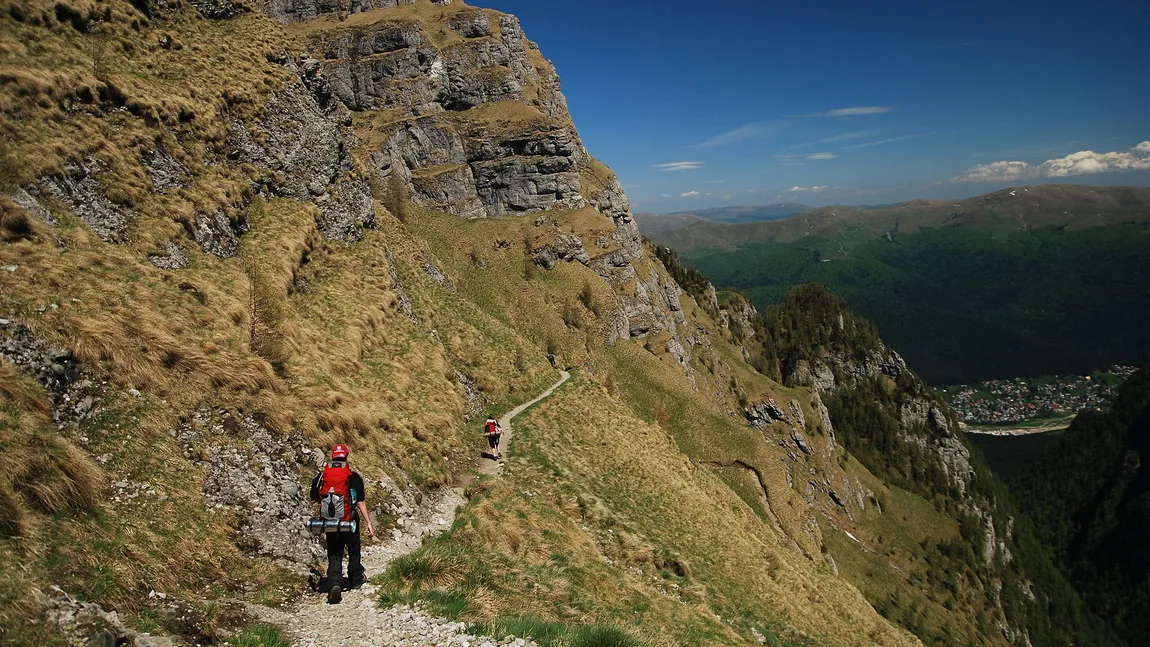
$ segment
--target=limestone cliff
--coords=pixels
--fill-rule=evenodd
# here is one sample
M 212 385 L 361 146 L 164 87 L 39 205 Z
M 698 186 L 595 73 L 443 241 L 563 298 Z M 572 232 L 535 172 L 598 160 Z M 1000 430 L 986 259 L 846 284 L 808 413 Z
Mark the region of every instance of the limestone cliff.
M 579 235 L 561 232 L 554 218 L 536 220 L 538 233 L 529 250 L 541 268 L 551 269 L 556 261 L 575 261 L 594 269 L 616 289 L 617 307 L 606 341 L 670 331 L 669 349 L 681 357 L 697 340 L 681 326 L 681 289 L 653 264 L 642 262 L 645 254 L 627 197 L 614 174 L 587 153 L 572 122 L 554 68 L 524 34 L 516 17 L 448 2 L 437 2 L 438 10 L 412 2 L 412 13 L 359 15 L 343 21 L 320 20 L 305 31 L 310 57 L 300 65 L 317 76 L 311 85 L 321 87 L 352 112 L 378 181 L 385 186 L 396 175 L 416 204 L 468 218 L 494 218 L 550 211 L 586 211 L 594 215 L 590 226 Z M 273 3 L 270 14 L 281 19 L 298 19 L 339 10 L 336 6 L 312 5 L 287 11 Z M 353 13 L 366 9 L 354 4 L 342 8 Z

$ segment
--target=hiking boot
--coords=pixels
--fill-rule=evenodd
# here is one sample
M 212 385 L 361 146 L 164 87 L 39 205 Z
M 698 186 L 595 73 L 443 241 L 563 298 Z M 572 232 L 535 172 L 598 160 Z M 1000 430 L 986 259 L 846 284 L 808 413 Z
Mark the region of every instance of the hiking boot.
M 339 604 L 342 600 L 342 593 L 340 585 L 335 585 L 329 590 L 327 598 L 327 604 Z

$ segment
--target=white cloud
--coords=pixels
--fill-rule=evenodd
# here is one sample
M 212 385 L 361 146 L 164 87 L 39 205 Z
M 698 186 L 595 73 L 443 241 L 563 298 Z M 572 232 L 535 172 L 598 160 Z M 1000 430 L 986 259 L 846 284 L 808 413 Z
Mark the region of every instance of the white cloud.
M 695 170 L 701 167 L 702 162 L 698 161 L 680 161 L 655 165 L 652 167 L 664 172 L 674 172 Z
M 929 136 L 936 134 L 932 132 L 930 133 L 925 133 L 891 138 L 843 147 L 847 150 L 863 148 L 881 145 L 911 139 Z
M 809 187 L 796 186 L 792 187 L 787 191 L 794 193 L 802 192 L 806 192 L 819 193 L 828 189 L 829 187 L 826 185 L 818 185 Z
M 827 111 L 824 115 L 830 117 L 844 117 L 880 114 L 892 112 L 896 109 L 894 106 L 857 106 Z
M 780 165 L 787 166 L 802 166 L 806 164 L 804 162 L 786 161 L 785 161 L 780 163 Z
M 892 112 L 896 110 L 896 106 L 856 106 L 812 113 L 801 115 L 803 117 L 848 117 L 872 115 Z
M 733 144 L 746 139 L 752 139 L 770 134 L 780 128 L 781 122 L 759 122 L 739 126 L 735 129 L 720 133 L 698 145 L 704 148 L 713 148 Z
M 816 140 L 795 145 L 780 149 L 780 152 L 792 150 L 822 144 L 833 143 L 871 137 L 877 135 L 879 131 L 875 130 L 861 130 L 859 131 L 852 131 Z
M 1053 178 L 1110 172 L 1116 172 L 1136 170 L 1150 170 L 1150 140 L 1140 143 L 1128 151 L 1097 153 L 1088 150 L 1074 153 L 1061 158 L 1051 159 L 1038 165 L 1032 165 L 1022 161 L 1000 161 L 977 166 L 956 177 L 952 178 L 952 182 L 1007 182 L 1045 178 Z
M 833 153 L 821 152 L 823 153 L 815 153 L 811 154 L 806 157 L 807 160 L 828 160 L 837 158 L 837 155 Z
M 681 197 L 694 197 L 700 195 L 700 192 L 696 190 L 692 190 L 681 194 Z

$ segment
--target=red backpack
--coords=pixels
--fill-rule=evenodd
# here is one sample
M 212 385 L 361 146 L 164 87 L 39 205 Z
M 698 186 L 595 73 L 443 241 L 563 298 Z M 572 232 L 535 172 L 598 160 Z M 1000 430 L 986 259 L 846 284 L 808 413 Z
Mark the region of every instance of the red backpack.
M 498 428 L 497 423 L 493 420 L 488 420 L 485 425 L 485 435 L 494 435 L 498 433 Z
M 352 473 L 346 462 L 327 463 L 322 473 L 319 492 L 319 497 L 321 509 L 320 515 L 324 520 L 339 521 L 351 521 L 353 507 L 350 497 L 348 482 L 349 478 Z

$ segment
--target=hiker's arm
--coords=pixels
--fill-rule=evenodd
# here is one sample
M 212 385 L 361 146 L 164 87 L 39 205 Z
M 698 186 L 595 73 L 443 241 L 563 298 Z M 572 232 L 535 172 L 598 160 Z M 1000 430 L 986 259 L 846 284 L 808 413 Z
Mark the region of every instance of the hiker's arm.
M 359 514 L 359 518 L 364 520 L 367 526 L 368 534 L 372 539 L 376 538 L 374 526 L 371 519 L 371 515 L 367 507 L 365 502 L 361 501 L 356 504 Z
M 309 500 L 315 502 L 319 501 L 319 489 L 322 473 L 316 475 L 313 479 L 309 491 Z

